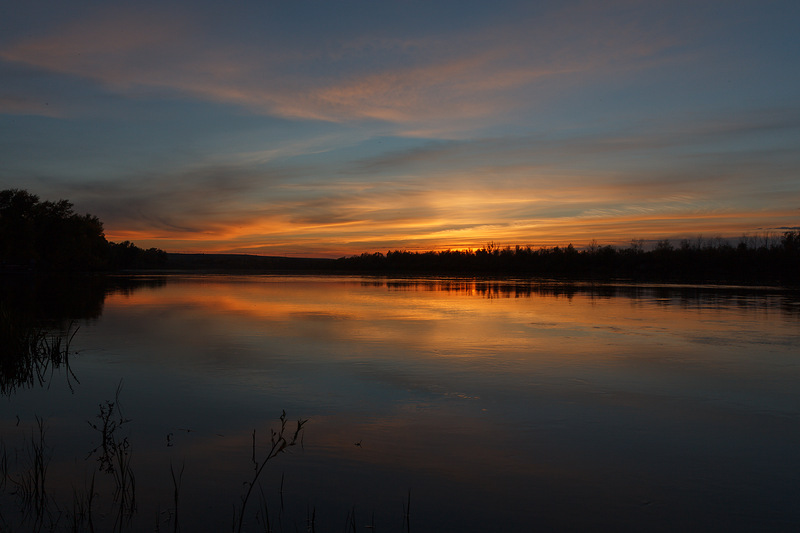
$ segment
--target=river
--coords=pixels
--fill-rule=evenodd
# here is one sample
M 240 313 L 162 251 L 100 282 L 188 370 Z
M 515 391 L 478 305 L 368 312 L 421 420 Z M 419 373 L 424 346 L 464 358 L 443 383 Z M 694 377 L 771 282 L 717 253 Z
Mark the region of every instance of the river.
M 733 530 L 796 530 L 800 524 L 800 299 L 796 292 L 774 287 L 676 286 L 574 283 L 511 279 L 292 276 L 170 275 L 120 278 L 81 289 L 71 286 L 68 304 L 57 305 L 62 336 L 72 335 L 68 365 L 51 363 L 27 382 L 6 379 L 0 409 L 5 481 L 0 502 L 3 530 L 67 530 L 80 520 L 98 530 L 174 531 L 227 531 L 236 529 L 244 507 L 243 531 L 302 531 L 450 531 L 613 530 L 618 531 Z M 24 484 L 34 479 L 36 450 L 47 460 L 41 507 L 25 500 Z M 298 419 L 305 421 L 294 443 L 262 466 L 285 411 L 285 439 L 291 445 Z M 118 455 L 103 456 L 103 422 L 107 444 L 114 442 Z

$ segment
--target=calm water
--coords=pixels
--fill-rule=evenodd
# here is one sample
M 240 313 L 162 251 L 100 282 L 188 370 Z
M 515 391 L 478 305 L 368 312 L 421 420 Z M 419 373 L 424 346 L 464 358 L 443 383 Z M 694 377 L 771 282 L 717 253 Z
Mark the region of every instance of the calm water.
M 312 512 L 317 531 L 344 531 L 354 514 L 358 531 L 664 530 L 797 530 L 800 526 L 800 307 L 797 294 L 775 289 L 575 285 L 463 279 L 411 279 L 250 276 L 173 276 L 72 291 L 96 299 L 70 311 L 80 327 L 72 341 L 71 378 L 63 367 L 47 372 L 42 386 L 16 388 L 0 402 L 0 428 L 11 479 L 19 479 L 29 459 L 35 415 L 44 419 L 48 466 L 46 490 L 62 514 L 58 527 L 68 528 L 75 492 L 85 493 L 95 472 L 94 528 L 111 531 L 115 518 L 110 475 L 97 471 L 100 434 L 89 426 L 120 384 L 119 404 L 127 421 L 116 434 L 127 439 L 137 505 L 130 531 L 173 531 L 174 506 L 171 470 L 182 471 L 178 518 L 182 531 L 228 531 L 253 471 L 253 437 L 261 457 L 283 409 L 290 420 L 308 419 L 300 444 L 270 462 L 259 480 L 262 494 L 248 500 L 245 531 L 261 531 L 265 504 L 275 531 L 305 531 Z M 24 531 L 12 482 L 6 482 L 0 505 L 5 529 Z

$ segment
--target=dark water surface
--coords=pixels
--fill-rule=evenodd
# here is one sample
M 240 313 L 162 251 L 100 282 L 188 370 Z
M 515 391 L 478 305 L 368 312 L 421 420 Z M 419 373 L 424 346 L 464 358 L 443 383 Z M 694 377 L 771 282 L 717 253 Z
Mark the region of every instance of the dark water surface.
M 173 531 L 175 516 L 173 472 L 182 470 L 177 517 L 182 531 L 230 531 L 253 473 L 253 432 L 261 457 L 284 409 L 289 420 L 308 419 L 300 443 L 268 463 L 246 508 L 244 531 L 264 531 L 265 504 L 273 531 L 307 531 L 312 514 L 316 531 L 351 531 L 354 514 L 357 531 L 704 530 L 800 530 L 800 307 L 796 293 L 780 289 L 729 287 L 592 286 L 509 280 L 246 276 L 171 276 L 117 281 L 87 289 L 73 285 L 58 325 L 74 318 L 70 377 L 64 366 L 49 368 L 30 386 L 5 384 L 0 410 L 5 476 L 0 507 L 2 530 L 25 531 L 32 527 L 19 486 L 31 464 L 31 440 L 37 416 L 44 420 L 49 523 L 69 531 L 80 494 L 96 494 L 91 504 L 94 530 L 112 531 L 116 518 L 113 475 L 98 471 L 101 434 L 90 426 L 122 382 L 117 404 L 126 419 L 114 437 L 125 441 L 135 484 L 136 512 L 123 530 Z

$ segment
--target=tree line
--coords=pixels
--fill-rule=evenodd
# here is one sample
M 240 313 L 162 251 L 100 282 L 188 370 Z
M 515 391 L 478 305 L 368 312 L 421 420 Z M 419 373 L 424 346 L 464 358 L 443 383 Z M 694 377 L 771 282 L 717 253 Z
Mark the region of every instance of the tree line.
M 582 250 L 576 249 L 573 245 L 534 249 L 529 246 L 501 247 L 491 243 L 478 250 L 453 250 L 420 252 L 396 251 L 369 253 L 341 258 L 336 261 L 336 268 L 344 270 L 385 273 L 430 273 L 541 276 L 570 279 L 626 279 L 646 281 L 730 281 L 753 282 L 773 281 L 795 283 L 800 282 L 800 231 L 791 230 L 778 237 L 742 238 L 735 245 L 721 238 L 711 239 L 681 240 L 676 246 L 669 240 L 659 240 L 653 249 L 646 250 L 642 240 L 632 241 L 630 247 L 601 246 L 594 244 Z
M 156 248 L 142 249 L 127 241 L 117 243 L 106 241 L 102 222 L 95 216 L 88 214 L 81 215 L 74 212 L 72 203 L 66 200 L 53 201 L 40 201 L 39 197 L 24 190 L 10 189 L 0 191 L 0 270 L 68 271 L 98 271 L 134 268 L 150 268 L 166 265 L 167 253 Z
M 24 190 L 11 189 L 0 191 L 0 270 L 75 271 L 94 271 L 148 268 L 185 268 L 189 265 L 222 268 L 256 268 L 264 269 L 368 272 L 380 274 L 405 274 L 521 275 L 570 279 L 622 279 L 662 281 L 731 281 L 754 282 L 772 281 L 800 283 L 800 230 L 787 230 L 780 236 L 744 237 L 734 244 L 721 238 L 685 240 L 675 243 L 663 239 L 647 251 L 643 241 L 634 239 L 628 247 L 600 246 L 595 243 L 579 251 L 573 245 L 534 249 L 530 246 L 501 247 L 491 242 L 479 250 L 456 250 L 413 252 L 400 250 L 362 254 L 331 260 L 283 260 L 262 257 L 243 262 L 243 257 L 211 255 L 184 259 L 156 248 L 142 249 L 127 240 L 121 243 L 108 242 L 103 232 L 103 224 L 95 215 L 75 213 L 69 200 L 40 201 L 38 197 Z

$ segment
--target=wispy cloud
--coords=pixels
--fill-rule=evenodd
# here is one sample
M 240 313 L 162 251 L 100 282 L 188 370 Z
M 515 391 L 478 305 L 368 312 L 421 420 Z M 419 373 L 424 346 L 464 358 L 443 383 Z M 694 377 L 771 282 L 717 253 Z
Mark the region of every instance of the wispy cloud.
M 763 227 L 796 227 L 800 134 L 795 75 L 783 67 L 790 52 L 773 47 L 767 56 L 758 50 L 773 34 L 742 32 L 765 10 L 735 11 L 722 2 L 621 2 L 509 2 L 472 16 L 468 10 L 444 13 L 437 2 L 428 7 L 436 17 L 421 18 L 403 8 L 366 3 L 357 16 L 328 19 L 340 8 L 321 2 L 312 11 L 288 3 L 272 10 L 255 2 L 245 18 L 237 11 L 176 4 L 110 5 L 83 12 L 78 7 L 43 24 L 0 36 L 0 66 L 9 81 L 0 88 L 0 178 L 10 186 L 31 187 L 44 196 L 64 197 L 104 219 L 109 237 L 177 250 L 220 250 L 331 255 L 390 247 L 414 249 L 479 246 L 490 240 L 507 244 L 543 244 L 695 234 L 735 234 Z
M 143 173 L 118 182 L 62 183 L 61 195 L 73 199 L 82 209 L 101 215 L 113 240 L 130 239 L 168 248 L 264 252 L 341 254 L 376 247 L 423 248 L 477 247 L 491 240 L 508 244 L 555 244 L 570 241 L 580 244 L 595 239 L 663 238 L 681 234 L 741 234 L 766 225 L 792 225 L 798 214 L 787 205 L 787 195 L 798 191 L 790 168 L 796 168 L 798 155 L 789 148 L 763 153 L 758 146 L 722 157 L 714 150 L 720 139 L 734 140 L 765 132 L 793 130 L 793 118 L 777 112 L 766 118 L 764 113 L 720 125 L 715 122 L 650 131 L 635 138 L 604 135 L 557 139 L 526 137 L 443 142 L 344 161 L 331 168 L 325 158 L 313 165 L 301 159 L 296 165 L 198 164 L 194 168 L 166 174 Z M 767 189 L 752 180 L 752 170 L 744 161 L 771 175 L 773 185 L 784 183 L 784 190 Z M 705 154 L 698 147 L 711 145 L 712 154 Z M 756 211 L 749 205 L 754 199 L 762 208 Z
M 0 49 L 1 59 L 100 82 L 110 89 L 132 96 L 154 89 L 245 107 L 256 112 L 294 118 L 334 121 L 377 120 L 401 125 L 407 133 L 423 127 L 476 125 L 476 121 L 508 120 L 510 113 L 554 96 L 567 84 L 585 83 L 585 76 L 606 76 L 644 66 L 638 62 L 663 61 L 657 56 L 674 45 L 675 34 L 652 35 L 652 28 L 637 27 L 623 17 L 598 27 L 591 18 L 591 11 L 583 9 L 558 11 L 478 30 L 447 32 L 410 38 L 385 38 L 366 42 L 363 35 L 331 35 L 333 53 L 326 46 L 298 51 L 291 42 L 277 43 L 267 40 L 219 41 L 200 17 L 158 9 L 146 11 L 109 7 L 91 16 L 69 22 L 53 32 L 23 39 Z M 521 101 L 518 91 L 526 91 L 533 101 Z

